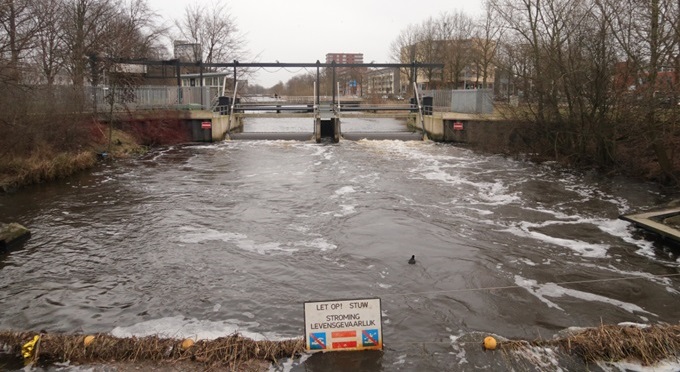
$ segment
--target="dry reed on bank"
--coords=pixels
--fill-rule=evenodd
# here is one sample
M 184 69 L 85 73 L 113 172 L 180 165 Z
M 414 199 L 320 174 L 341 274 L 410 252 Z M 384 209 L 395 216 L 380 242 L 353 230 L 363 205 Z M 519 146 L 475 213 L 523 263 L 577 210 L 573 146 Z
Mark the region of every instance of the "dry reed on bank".
M 580 357 L 584 362 L 589 363 L 601 361 L 607 362 L 630 361 L 638 362 L 645 366 L 649 366 L 665 360 L 677 360 L 680 356 L 680 325 L 669 325 L 653 325 L 644 327 L 632 325 L 602 325 L 596 328 L 591 328 L 574 331 L 564 337 L 548 340 L 538 340 L 530 342 L 513 340 L 500 343 L 502 350 L 515 351 L 534 346 L 541 347 L 554 347 L 561 351 Z
M 69 176 L 79 171 L 90 168 L 95 165 L 97 161 L 96 154 L 91 151 L 81 151 L 68 153 L 64 152 L 57 153 L 50 149 L 46 147 L 38 149 L 28 157 L 12 156 L 7 156 L 0 160 L 0 189 L 5 190 L 25 185 L 49 181 Z
M 202 364 L 206 368 L 215 368 L 226 367 L 232 370 L 238 370 L 241 366 L 254 361 L 275 362 L 284 357 L 295 357 L 305 350 L 304 340 L 300 339 L 277 341 L 255 341 L 236 334 L 211 340 L 199 340 L 187 349 L 182 347 L 183 340 L 155 337 L 157 336 L 120 338 L 105 334 L 96 334 L 93 342 L 86 347 L 84 342 L 86 335 L 73 335 L 54 333 L 42 334 L 32 356 L 34 365 L 48 365 L 59 362 L 68 362 L 78 364 L 86 364 L 116 362 L 193 362 Z M 4 343 L 16 355 L 21 355 L 22 345 L 33 339 L 35 332 L 18 332 L 0 331 L 0 349 Z

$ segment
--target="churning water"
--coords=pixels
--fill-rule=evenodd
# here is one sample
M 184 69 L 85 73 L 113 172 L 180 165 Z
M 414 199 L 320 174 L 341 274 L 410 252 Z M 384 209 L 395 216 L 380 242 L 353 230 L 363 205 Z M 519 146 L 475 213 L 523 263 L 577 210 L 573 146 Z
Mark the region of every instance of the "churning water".
M 0 196 L 0 221 L 19 221 L 34 232 L 22 249 L 0 256 L 0 329 L 76 332 L 109 332 L 119 336 L 159 334 L 163 336 L 213 338 L 238 332 L 249 337 L 275 339 L 303 336 L 303 301 L 379 297 L 382 301 L 384 352 L 319 354 L 278 368 L 313 371 L 339 370 L 432 371 L 518 368 L 506 355 L 481 351 L 481 339 L 490 334 L 501 338 L 549 338 L 563 329 L 629 322 L 642 323 L 677 322 L 680 317 L 678 277 L 662 277 L 679 272 L 676 257 L 636 238 L 629 224 L 616 218 L 622 213 L 652 207 L 665 199 L 652 186 L 623 180 L 606 180 L 497 156 L 485 155 L 444 143 L 388 141 L 342 141 L 337 144 L 285 141 L 239 141 L 167 148 L 136 159 L 105 164 L 92 173 Z M 575 361 L 561 360 L 538 350 L 534 362 L 519 368 L 572 369 Z M 417 265 L 406 263 L 415 254 Z M 612 278 L 628 278 L 615 281 L 593 281 Z

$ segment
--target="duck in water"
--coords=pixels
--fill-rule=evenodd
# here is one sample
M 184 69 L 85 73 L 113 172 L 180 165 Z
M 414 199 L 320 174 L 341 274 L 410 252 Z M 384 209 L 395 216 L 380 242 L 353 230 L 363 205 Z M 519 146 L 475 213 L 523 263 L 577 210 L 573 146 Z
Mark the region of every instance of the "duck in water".
M 414 264 L 416 263 L 415 256 L 416 255 L 411 255 L 413 256 L 409 259 L 408 263 L 410 264 Z

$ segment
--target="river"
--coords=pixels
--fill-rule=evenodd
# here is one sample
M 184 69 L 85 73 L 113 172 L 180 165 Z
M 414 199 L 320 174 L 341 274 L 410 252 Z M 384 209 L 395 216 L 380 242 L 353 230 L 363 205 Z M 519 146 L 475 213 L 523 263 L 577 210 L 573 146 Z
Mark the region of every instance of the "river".
M 680 317 L 678 282 L 678 261 L 672 252 L 637 237 L 629 223 L 616 219 L 620 214 L 655 206 L 670 199 L 650 184 L 561 170 L 554 166 L 477 153 L 459 146 L 425 141 L 344 141 L 336 144 L 293 141 L 237 141 L 172 147 L 153 151 L 140 158 L 105 163 L 90 173 L 0 196 L 0 221 L 22 223 L 34 233 L 22 248 L 0 257 L 0 329 L 111 333 L 118 336 L 159 334 L 164 336 L 212 338 L 238 332 L 254 338 L 282 339 L 304 335 L 303 302 L 308 301 L 378 297 L 381 303 L 385 352 L 327 353 L 288 362 L 278 370 L 427 371 L 518 368 L 516 362 L 500 353 L 481 351 L 483 337 L 545 339 L 571 327 L 592 327 L 600 324 L 677 322 Z M 569 369 L 573 362 L 538 353 L 532 368 Z M 250 119 L 245 130 L 269 124 L 271 119 Z M 394 121 L 386 121 L 386 130 L 394 130 Z M 415 254 L 416 265 L 406 263 Z

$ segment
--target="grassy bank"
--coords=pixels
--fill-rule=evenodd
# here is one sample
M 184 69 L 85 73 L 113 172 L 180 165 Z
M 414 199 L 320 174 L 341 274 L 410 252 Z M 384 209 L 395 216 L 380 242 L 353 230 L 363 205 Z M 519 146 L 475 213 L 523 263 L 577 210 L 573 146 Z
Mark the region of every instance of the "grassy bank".
M 92 168 L 100 159 L 113 159 L 134 156 L 144 153 L 150 147 L 190 142 L 189 133 L 176 111 L 153 111 L 135 115 L 128 118 L 118 118 L 111 128 L 108 123 L 99 123 L 85 116 L 60 118 L 59 125 L 40 125 L 41 130 L 27 131 L 24 137 L 15 131 L 9 131 L 6 138 L 0 138 L 0 146 L 6 142 L 5 150 L 0 157 L 0 193 L 14 190 L 27 185 L 46 182 L 67 177 L 81 171 Z
M 100 134 L 93 136 L 92 141 L 80 149 L 70 150 L 60 150 L 46 143 L 42 143 L 36 146 L 28 153 L 17 153 L 4 156 L 0 162 L 0 190 L 5 192 L 19 188 L 23 186 L 50 181 L 66 177 L 95 166 L 100 158 L 99 154 L 106 152 L 109 146 L 107 137 L 103 127 L 96 127 Z M 144 152 L 145 148 L 132 136 L 119 130 L 112 131 L 111 151 L 107 155 L 115 158 L 126 157 Z

